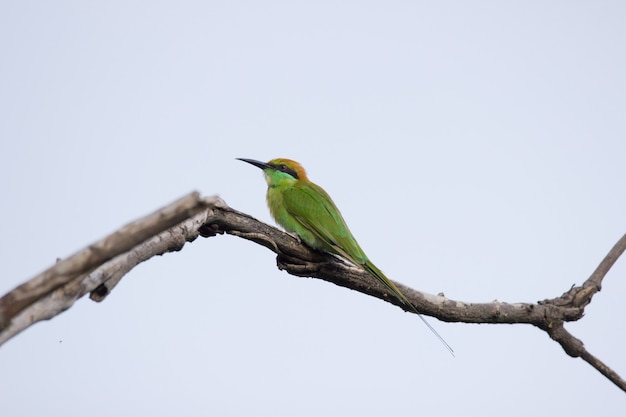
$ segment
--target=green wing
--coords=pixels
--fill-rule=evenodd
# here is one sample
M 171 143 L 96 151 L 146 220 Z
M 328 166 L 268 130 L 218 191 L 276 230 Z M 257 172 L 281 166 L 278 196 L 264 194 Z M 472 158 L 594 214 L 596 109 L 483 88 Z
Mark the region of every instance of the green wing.
M 367 257 L 354 238 L 339 211 L 330 197 L 320 186 L 310 183 L 298 184 L 285 190 L 283 194 L 283 202 L 288 213 L 292 216 L 304 227 L 315 235 L 317 239 L 325 245 L 330 251 L 340 255 L 357 264 L 362 265 L 367 261 Z
M 362 267 L 375 277 L 392 293 L 421 319 L 450 352 L 454 356 L 452 348 L 424 318 L 417 309 L 397 287 L 391 280 L 369 260 L 352 235 L 339 211 L 328 194 L 320 187 L 315 184 L 308 182 L 297 184 L 283 191 L 283 203 L 288 213 L 304 228 L 309 231 L 332 252 L 341 256 Z
M 404 295 L 367 257 L 352 235 L 340 213 L 327 193 L 320 187 L 312 183 L 295 185 L 284 192 L 284 200 L 285 206 L 290 215 L 307 230 L 312 232 L 318 240 L 322 242 L 327 251 L 337 254 L 362 267 L 376 278 L 407 306 L 413 306 Z

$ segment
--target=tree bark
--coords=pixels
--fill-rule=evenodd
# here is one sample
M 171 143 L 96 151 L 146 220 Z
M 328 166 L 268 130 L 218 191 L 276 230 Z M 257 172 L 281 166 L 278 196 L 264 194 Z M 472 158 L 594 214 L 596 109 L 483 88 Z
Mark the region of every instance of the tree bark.
M 154 256 L 181 250 L 186 242 L 193 242 L 198 236 L 209 237 L 225 233 L 243 238 L 264 246 L 277 254 L 277 267 L 295 276 L 317 278 L 379 298 L 412 313 L 411 309 L 406 307 L 381 284 L 364 270 L 335 256 L 315 251 L 302 244 L 297 238 L 229 207 L 218 197 L 201 198 L 198 192 L 194 192 L 153 213 L 127 225 L 112 234 L 54 265 L 0 298 L 0 345 L 38 321 L 49 319 L 70 308 L 76 300 L 89 293 L 92 300 L 100 302 L 106 298 L 123 276 L 140 263 Z M 432 295 L 395 283 L 420 313 L 446 322 L 530 324 L 544 331 L 563 348 L 568 355 L 582 358 L 626 393 L 626 382 L 613 370 L 587 351 L 583 343 L 565 329 L 564 323 L 581 319 L 585 308 L 601 288 L 602 281 L 612 266 L 626 249 L 625 234 L 609 252 L 589 278 L 581 286 L 574 286 L 560 296 L 532 303 L 509 303 L 497 301 L 486 303 L 470 303 L 450 299 L 442 295 Z

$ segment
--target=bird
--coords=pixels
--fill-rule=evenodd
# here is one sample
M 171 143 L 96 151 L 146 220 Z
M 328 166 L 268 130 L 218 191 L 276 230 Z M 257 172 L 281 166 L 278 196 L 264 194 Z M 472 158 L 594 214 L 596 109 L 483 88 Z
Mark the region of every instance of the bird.
M 336 255 L 365 270 L 375 278 L 403 304 L 417 315 L 452 354 L 455 354 L 449 345 L 425 319 L 416 308 L 397 287 L 367 256 L 349 229 L 342 215 L 329 195 L 323 188 L 309 180 L 303 166 L 294 160 L 283 158 L 277 158 L 266 162 L 245 158 L 235 158 L 259 168 L 263 171 L 268 187 L 266 197 L 270 213 L 274 220 L 288 232 L 296 234 L 301 241 L 312 249 Z

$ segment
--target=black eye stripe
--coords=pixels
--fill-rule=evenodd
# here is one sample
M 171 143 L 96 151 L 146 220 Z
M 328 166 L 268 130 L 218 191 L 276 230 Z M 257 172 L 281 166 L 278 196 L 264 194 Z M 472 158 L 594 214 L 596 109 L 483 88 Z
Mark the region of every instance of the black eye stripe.
M 274 168 L 282 172 L 284 172 L 292 176 L 293 178 L 297 179 L 299 178 L 297 173 L 296 172 L 285 165 L 283 164 L 279 164 L 281 165 L 275 165 Z

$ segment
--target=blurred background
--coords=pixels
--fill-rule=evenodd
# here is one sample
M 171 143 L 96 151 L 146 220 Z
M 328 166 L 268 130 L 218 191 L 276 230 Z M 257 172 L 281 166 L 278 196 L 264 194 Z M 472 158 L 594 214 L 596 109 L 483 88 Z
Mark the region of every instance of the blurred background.
M 468 302 L 531 302 L 554 297 L 583 282 L 626 230 L 626 77 L 626 4 L 622 2 L 467 2 L 107 1 L 0 1 L 0 290 L 2 294 L 91 242 L 193 190 L 222 197 L 228 204 L 273 225 L 265 204 L 265 183 L 259 170 L 233 158 L 293 158 L 306 166 L 310 178 L 328 190 L 368 255 L 390 277 L 414 288 Z M 455 359 L 416 317 L 379 300 L 314 279 L 298 279 L 276 269 L 274 255 L 263 247 L 231 236 L 220 236 L 187 244 L 182 251 L 153 259 L 131 271 L 102 305 L 83 299 L 62 315 L 26 330 L 0 348 L 2 414 L 8 416 L 214 415 L 231 416 L 288 416 L 413 414 L 526 416 L 540 411 L 562 415 L 623 416 L 624 394 L 584 361 L 571 358 L 542 332 L 530 326 L 450 324 L 429 320 L 455 350 Z M 626 261 L 619 260 L 579 322 L 566 325 L 597 356 L 625 378 Z

